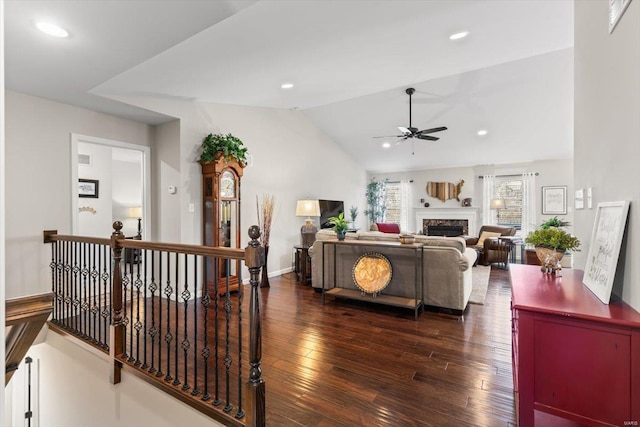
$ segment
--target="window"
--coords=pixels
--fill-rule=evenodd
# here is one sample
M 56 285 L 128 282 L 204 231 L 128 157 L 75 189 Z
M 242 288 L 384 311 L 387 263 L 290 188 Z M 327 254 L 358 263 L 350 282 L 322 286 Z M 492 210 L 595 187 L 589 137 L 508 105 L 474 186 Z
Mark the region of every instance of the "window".
M 401 193 L 400 182 L 396 182 L 390 183 L 389 182 L 385 184 L 386 190 L 386 201 L 385 222 L 390 223 L 400 224 L 401 218 Z
M 505 200 L 505 208 L 499 209 L 497 214 L 498 216 L 498 225 L 513 226 L 517 229 L 521 229 L 522 222 L 523 192 L 523 179 L 504 178 L 496 177 L 494 192 L 494 197 Z
M 385 222 L 399 224 L 400 228 L 402 232 L 409 230 L 409 213 L 410 209 L 409 205 L 410 197 L 410 181 L 397 181 L 395 182 L 386 182 L 385 185 L 386 195 L 385 202 L 386 206 L 385 215 Z

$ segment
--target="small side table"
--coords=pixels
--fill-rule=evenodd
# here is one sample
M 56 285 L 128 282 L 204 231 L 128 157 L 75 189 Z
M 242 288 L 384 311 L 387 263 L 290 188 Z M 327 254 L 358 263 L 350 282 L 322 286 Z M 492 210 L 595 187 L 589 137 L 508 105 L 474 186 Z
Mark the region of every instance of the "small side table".
M 295 266 L 296 280 L 298 283 L 309 284 L 311 283 L 311 260 L 308 252 L 309 248 L 299 245 L 294 245 L 295 253 Z
M 501 259 L 504 259 L 503 268 L 508 270 L 508 263 L 516 263 L 516 249 L 517 245 L 522 245 L 523 241 L 521 237 L 513 236 L 498 236 L 500 250 L 505 252 L 503 258 L 501 255 Z

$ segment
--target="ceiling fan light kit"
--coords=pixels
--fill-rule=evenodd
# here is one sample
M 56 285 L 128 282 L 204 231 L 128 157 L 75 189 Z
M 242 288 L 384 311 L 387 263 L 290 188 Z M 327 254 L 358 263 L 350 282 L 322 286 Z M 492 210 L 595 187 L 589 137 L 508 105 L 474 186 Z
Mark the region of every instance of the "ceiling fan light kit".
M 396 145 L 410 138 L 421 139 L 419 140 L 436 141 L 440 138 L 429 135 L 429 134 L 446 130 L 448 128 L 443 126 L 429 129 L 419 130 L 415 127 L 412 126 L 412 96 L 415 92 L 415 88 L 407 88 L 405 92 L 409 97 L 409 127 L 398 126 L 398 128 L 402 133 L 401 135 L 383 136 L 373 137 L 376 138 L 390 138 L 392 137 L 399 138 Z

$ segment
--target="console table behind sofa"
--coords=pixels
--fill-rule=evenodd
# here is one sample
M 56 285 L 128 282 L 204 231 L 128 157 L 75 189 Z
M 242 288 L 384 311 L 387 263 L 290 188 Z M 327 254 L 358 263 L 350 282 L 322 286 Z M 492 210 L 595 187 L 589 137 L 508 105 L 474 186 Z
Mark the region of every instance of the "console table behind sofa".
M 423 302 L 422 259 L 422 244 L 401 244 L 397 242 L 372 242 L 353 240 L 347 241 L 325 241 L 322 252 L 324 270 L 322 287 L 323 297 L 323 303 L 326 294 L 376 303 L 396 306 L 413 309 L 416 319 Z M 392 265 L 392 274 L 389 284 L 377 295 L 364 294 L 356 285 L 353 278 L 353 268 L 360 257 L 369 253 L 374 253 L 384 255 Z
M 451 238 L 432 236 L 416 235 L 416 243 L 422 245 L 422 270 L 421 279 L 423 283 L 423 304 L 462 312 L 466 308 L 472 289 L 472 268 L 477 256 L 475 250 L 467 248 L 463 238 L 455 237 Z M 320 292 L 326 271 L 323 260 L 323 245 L 328 241 L 336 241 L 335 232 L 322 230 L 317 233 L 317 239 L 309 252 L 312 258 L 312 286 Z M 364 231 L 356 233 L 347 233 L 347 242 L 354 241 L 365 242 L 373 247 L 377 245 L 383 246 L 387 242 L 398 242 L 398 234 Z M 412 297 L 414 285 L 413 281 L 404 285 L 404 289 L 408 290 L 404 296 Z

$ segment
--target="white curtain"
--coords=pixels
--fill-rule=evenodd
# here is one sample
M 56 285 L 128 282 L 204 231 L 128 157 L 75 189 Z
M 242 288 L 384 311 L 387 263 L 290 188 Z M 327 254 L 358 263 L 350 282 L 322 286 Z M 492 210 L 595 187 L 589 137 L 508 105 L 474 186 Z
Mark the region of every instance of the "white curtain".
M 410 181 L 406 180 L 402 180 L 400 183 L 400 191 L 401 195 L 400 200 L 401 205 L 400 208 L 400 229 L 403 233 L 410 230 L 409 222 L 410 212 L 410 204 L 411 196 L 410 189 Z
M 535 173 L 526 173 L 522 175 L 523 183 L 522 206 L 522 212 L 521 235 L 522 237 L 526 237 L 532 231 L 536 228 L 537 224 L 536 211 L 536 198 Z
M 490 209 L 490 201 L 494 199 L 495 193 L 495 184 L 496 180 L 494 175 L 484 175 L 483 182 L 482 214 L 482 225 L 493 225 L 497 223 L 496 213 Z

